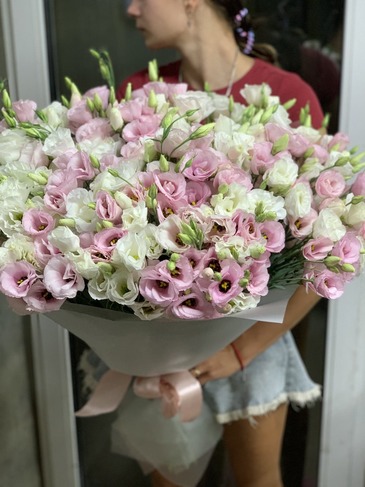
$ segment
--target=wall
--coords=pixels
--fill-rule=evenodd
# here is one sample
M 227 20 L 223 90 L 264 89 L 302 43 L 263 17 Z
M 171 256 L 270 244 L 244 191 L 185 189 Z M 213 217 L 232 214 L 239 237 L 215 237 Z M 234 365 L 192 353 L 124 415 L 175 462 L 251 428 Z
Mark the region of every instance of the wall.
M 32 394 L 31 364 L 29 354 L 29 320 L 17 316 L 9 310 L 6 300 L 1 295 L 0 300 L 0 432 L 1 445 L 0 466 L 0 487 L 38 487 L 42 485 L 39 466 L 38 449 Z M 6 74 L 2 26 L 0 17 L 0 79 L 4 79 Z

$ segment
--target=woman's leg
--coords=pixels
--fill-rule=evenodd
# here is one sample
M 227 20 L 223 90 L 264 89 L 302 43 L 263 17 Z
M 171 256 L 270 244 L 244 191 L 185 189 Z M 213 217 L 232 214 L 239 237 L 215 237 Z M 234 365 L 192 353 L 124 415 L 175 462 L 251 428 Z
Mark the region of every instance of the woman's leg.
M 237 485 L 237 487 L 282 487 L 280 467 L 281 448 L 287 411 L 287 405 L 283 404 L 274 411 L 262 416 L 255 417 L 255 425 L 250 424 L 249 420 L 242 420 L 234 421 L 226 425 L 224 429 L 224 441 Z
M 151 487 L 178 487 L 177 485 L 172 483 L 164 478 L 158 471 L 153 471 L 150 477 L 151 479 Z

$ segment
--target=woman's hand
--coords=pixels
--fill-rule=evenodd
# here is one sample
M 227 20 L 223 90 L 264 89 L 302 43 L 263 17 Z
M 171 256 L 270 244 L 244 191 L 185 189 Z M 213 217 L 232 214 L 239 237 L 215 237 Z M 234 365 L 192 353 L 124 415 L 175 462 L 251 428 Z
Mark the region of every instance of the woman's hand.
M 198 364 L 192 369 L 190 371 L 202 385 L 211 380 L 219 379 L 231 376 L 234 373 L 238 371 L 241 367 L 239 362 L 232 347 L 229 345 L 208 359 Z

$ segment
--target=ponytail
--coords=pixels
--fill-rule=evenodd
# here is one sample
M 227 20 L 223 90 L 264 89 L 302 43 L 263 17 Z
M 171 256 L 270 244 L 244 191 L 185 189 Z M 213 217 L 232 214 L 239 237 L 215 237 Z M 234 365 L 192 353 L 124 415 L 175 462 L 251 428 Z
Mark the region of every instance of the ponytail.
M 247 8 L 242 6 L 241 0 L 211 0 L 211 4 L 223 15 L 232 27 L 237 44 L 242 52 L 247 55 L 254 58 L 258 58 L 276 65 L 278 64 L 278 54 L 276 50 L 272 45 L 263 43 L 255 43 L 255 34 Z

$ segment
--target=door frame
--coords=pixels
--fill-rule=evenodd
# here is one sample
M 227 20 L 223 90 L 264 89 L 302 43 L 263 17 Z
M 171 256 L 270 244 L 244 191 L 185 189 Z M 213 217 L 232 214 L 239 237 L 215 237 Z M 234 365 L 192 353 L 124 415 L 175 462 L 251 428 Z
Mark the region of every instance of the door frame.
M 364 487 L 365 441 L 365 424 L 362 419 L 365 408 L 365 355 L 362 350 L 365 339 L 365 299 L 365 276 L 350 284 L 343 298 L 329 303 L 326 349 L 324 389 L 319 466 L 319 487 L 329 487 L 347 485 L 354 487 Z M 32 344 L 43 473 L 46 487 L 80 487 L 81 479 L 73 404 L 69 343 L 67 333 L 44 316 L 35 314 L 32 318 Z M 13 98 L 34 99 L 42 107 L 50 102 L 50 87 L 45 20 L 43 0 L 0 0 L 9 84 Z M 361 20 L 365 19 L 365 2 L 361 0 L 347 0 L 346 9 L 340 116 L 340 128 L 349 134 L 352 144 L 365 149 L 365 132 L 363 120 L 365 109 L 365 99 L 363 92 L 365 73 L 363 54 L 365 39 Z M 355 322 L 355 326 L 347 327 L 347 322 Z

